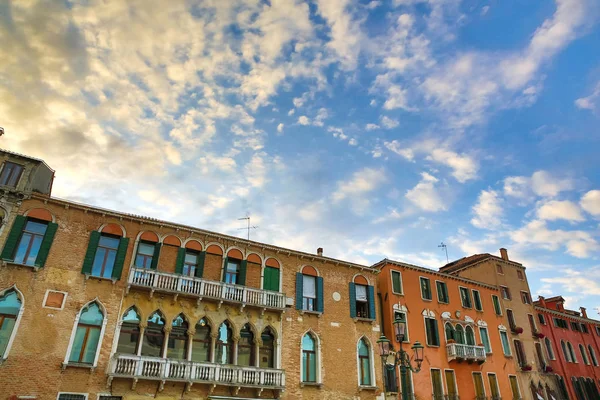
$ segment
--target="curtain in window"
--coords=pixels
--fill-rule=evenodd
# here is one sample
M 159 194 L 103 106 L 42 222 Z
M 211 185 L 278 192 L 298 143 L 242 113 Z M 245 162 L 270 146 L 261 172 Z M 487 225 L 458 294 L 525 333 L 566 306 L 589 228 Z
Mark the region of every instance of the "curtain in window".
M 81 311 L 72 346 L 69 361 L 74 363 L 93 364 L 95 357 L 99 341 L 103 319 L 103 315 L 97 303 L 92 303 Z
M 140 318 L 135 308 L 130 308 L 123 316 L 117 347 L 117 352 L 127 354 L 136 354 L 139 340 L 140 329 L 139 328 Z
M 367 287 L 363 285 L 355 285 L 356 293 L 356 300 L 358 301 L 362 301 L 366 302 L 367 300 Z
M 14 328 L 18 314 L 22 304 L 15 290 L 8 290 L 0 299 L 0 358 L 4 355 Z

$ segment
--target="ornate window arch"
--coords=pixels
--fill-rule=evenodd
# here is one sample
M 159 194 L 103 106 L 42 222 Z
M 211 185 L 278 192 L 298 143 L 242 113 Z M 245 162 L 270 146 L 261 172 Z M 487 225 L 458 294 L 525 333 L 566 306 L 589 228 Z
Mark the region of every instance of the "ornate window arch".
M 233 331 L 232 324 L 227 320 L 223 321 L 218 328 L 217 336 L 217 340 L 215 352 L 215 362 L 219 364 L 233 364 L 234 350 L 233 335 Z
M 237 365 L 248 366 L 255 366 L 256 361 L 255 338 L 254 330 L 250 324 L 246 323 L 240 330 L 240 338 L 238 342 L 237 349 Z
M 0 359 L 5 360 L 8 356 L 13 342 L 19 326 L 24 309 L 24 299 L 22 294 L 13 284 L 13 286 L 4 290 L 0 294 Z
M 259 351 L 259 367 L 264 368 L 276 368 L 277 363 L 276 356 L 276 337 L 275 332 L 273 328 L 268 326 L 261 332 L 261 339 Z
M 459 324 L 456 324 L 455 329 L 455 339 L 458 344 L 464 344 L 466 343 L 465 336 L 465 332 L 463 326 Z
M 547 354 L 550 360 L 555 360 L 555 356 L 551 341 L 550 340 L 547 336 L 546 338 L 544 338 L 545 347 L 546 347 Z
M 212 332 L 211 325 L 206 318 L 201 318 L 196 324 L 191 346 L 191 360 L 197 362 L 210 362 L 212 355 Z
M 467 325 L 465 329 L 465 344 L 473 346 L 475 346 L 475 334 L 473 328 L 469 325 Z
M 189 340 L 188 334 L 189 326 L 188 322 L 183 314 L 179 314 L 171 323 L 171 330 L 169 333 L 167 343 L 167 358 L 186 360 L 188 352 Z
M 309 330 L 302 336 L 301 345 L 301 382 L 319 383 L 321 378 L 320 369 L 320 345 L 317 334 Z
M 445 331 L 446 341 L 452 340 L 456 341 L 455 336 L 455 330 L 451 323 L 450 322 L 446 322 L 444 327 Z
M 374 366 L 373 359 L 373 354 L 372 347 L 370 343 L 367 338 L 363 336 L 359 340 L 357 344 L 358 377 L 359 385 L 362 386 L 374 386 L 373 377 L 374 377 L 373 366 Z
M 120 323 L 119 333 L 116 353 L 133 354 L 137 355 L 140 341 L 140 323 L 141 321 L 139 313 L 134 305 L 124 313 Z
M 70 364 L 81 364 L 90 365 L 96 368 L 107 321 L 105 309 L 99 301 L 96 299 L 83 306 L 81 310 L 76 316 L 66 356 L 63 364 L 63 368 Z
M 163 314 L 160 310 L 155 310 L 147 320 L 147 324 L 144 330 L 144 334 L 142 342 L 140 355 L 144 356 L 163 357 L 164 353 L 165 329 L 166 325 L 166 321 Z

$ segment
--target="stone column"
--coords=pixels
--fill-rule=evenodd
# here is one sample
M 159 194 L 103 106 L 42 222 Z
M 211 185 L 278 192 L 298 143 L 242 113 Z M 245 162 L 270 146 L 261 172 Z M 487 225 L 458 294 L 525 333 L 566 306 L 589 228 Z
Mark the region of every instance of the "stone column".
M 216 345 L 218 336 L 218 332 L 217 332 L 213 330 L 211 332 L 211 342 L 210 361 L 211 363 L 215 363 L 216 351 Z
M 233 351 L 232 364 L 234 365 L 238 365 L 238 346 L 240 338 L 240 336 L 236 336 L 233 336 L 233 348 L 232 353 Z
M 193 343 L 193 339 L 196 333 L 197 332 L 193 329 L 191 329 L 187 331 L 188 338 L 187 349 L 187 355 L 186 359 L 189 361 L 191 361 L 192 357 L 192 351 Z
M 172 330 L 172 327 L 170 326 L 166 326 L 162 329 L 165 334 L 163 345 L 162 354 L 162 358 L 167 358 L 167 352 L 169 335 Z
M 144 334 L 145 330 L 147 327 L 147 322 L 143 321 L 139 323 L 139 339 L 138 341 L 136 355 L 140 356 L 141 355 L 142 345 L 144 338 Z

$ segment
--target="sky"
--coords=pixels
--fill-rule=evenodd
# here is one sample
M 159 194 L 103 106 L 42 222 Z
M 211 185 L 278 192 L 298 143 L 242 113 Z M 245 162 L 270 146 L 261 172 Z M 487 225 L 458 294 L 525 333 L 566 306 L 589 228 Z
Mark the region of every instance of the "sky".
M 0 124 L 5 130 L 0 147 L 42 158 L 57 171 L 52 195 L 98 206 L 158 218 L 241 237 L 246 236 L 244 216 L 251 216 L 251 239 L 309 252 L 323 246 L 324 255 L 369 265 L 386 257 L 435 269 L 447 263 L 441 242 L 446 244 L 450 261 L 475 253 L 486 252 L 499 255 L 499 247 L 507 247 L 510 259 L 525 264 L 533 296 L 563 295 L 569 307 L 587 306 L 591 317 L 600 319 L 600 252 L 600 3 L 596 0 L 344 0 L 64 1 L 0 1 Z

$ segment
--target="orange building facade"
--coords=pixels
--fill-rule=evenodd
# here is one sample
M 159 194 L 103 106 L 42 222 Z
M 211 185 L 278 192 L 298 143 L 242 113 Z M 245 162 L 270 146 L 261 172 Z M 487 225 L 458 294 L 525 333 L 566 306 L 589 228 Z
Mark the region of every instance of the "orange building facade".
M 393 321 L 398 318 L 407 322 L 407 335 L 402 348 L 410 353 L 411 344 L 418 341 L 424 345 L 424 359 L 420 372 L 410 374 L 408 380 L 409 398 L 428 399 L 520 399 L 521 389 L 516 378 L 516 371 L 508 341 L 507 331 L 498 300 L 499 292 L 497 287 L 420 267 L 386 259 L 373 266 L 379 269 L 378 286 L 381 298 L 383 332 L 397 350 L 401 346 L 394 338 Z M 402 387 L 399 371 L 388 371 L 386 378 L 387 389 L 391 392 L 400 392 Z

